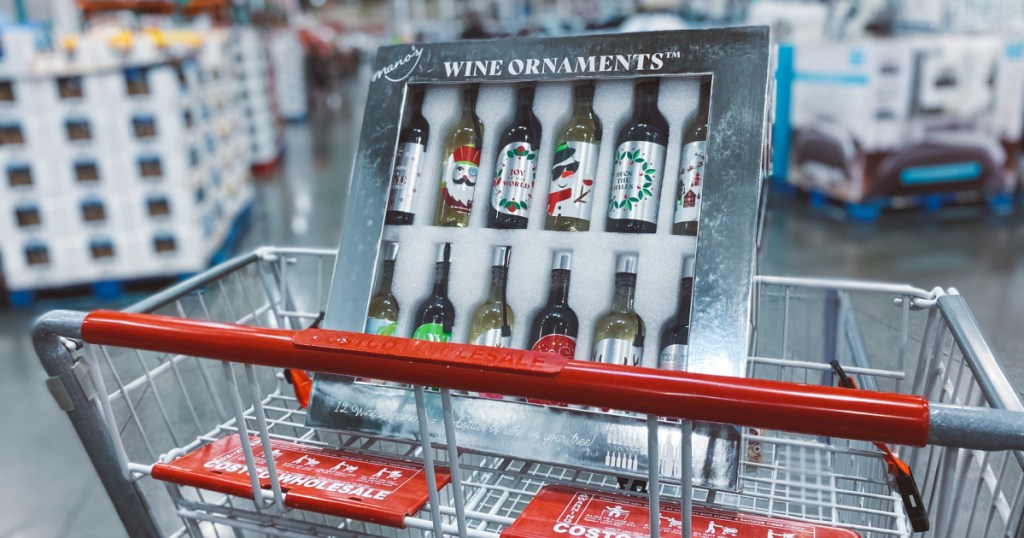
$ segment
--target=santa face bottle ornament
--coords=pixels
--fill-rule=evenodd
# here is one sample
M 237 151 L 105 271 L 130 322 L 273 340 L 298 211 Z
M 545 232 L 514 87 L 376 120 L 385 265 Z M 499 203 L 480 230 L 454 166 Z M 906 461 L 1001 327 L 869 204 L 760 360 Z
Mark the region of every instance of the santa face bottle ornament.
M 645 80 L 636 83 L 633 116 L 620 132 L 617 139 L 614 168 L 606 227 L 606 231 L 633 233 L 656 233 L 659 194 L 662 180 L 668 134 L 667 122 L 657 108 L 658 80 Z
M 435 221 L 436 226 L 468 227 L 480 161 L 480 149 L 483 137 L 483 126 L 475 112 L 478 88 L 474 85 L 463 90 L 462 113 L 459 120 L 446 137 L 445 158 L 442 166 Z
M 386 223 L 390 225 L 412 225 L 414 220 L 414 198 L 417 186 L 421 176 L 421 167 L 429 135 L 429 125 L 422 113 L 422 108 L 425 90 L 421 87 L 413 89 L 409 107 L 410 111 L 409 121 L 401 132 L 392 175 L 386 217 Z
M 702 81 L 699 105 L 696 118 L 687 128 L 684 136 L 675 207 L 673 230 L 673 234 L 696 236 L 697 234 L 702 195 L 702 187 L 704 180 L 704 168 L 707 154 L 705 149 L 708 132 L 708 125 L 710 94 L 710 81 Z
M 555 142 L 555 151 L 547 207 L 545 229 L 560 231 L 589 231 L 592 207 L 592 197 L 597 169 L 601 132 L 600 122 L 593 110 L 594 84 L 589 82 L 574 87 L 573 115 L 559 132 Z
M 517 106 L 514 119 L 501 135 L 491 194 L 491 206 L 488 213 L 488 224 L 490 228 L 509 229 L 523 229 L 527 227 L 529 207 L 532 201 L 532 194 L 536 173 L 538 143 L 541 136 L 541 126 L 533 111 L 534 89 L 531 85 L 517 89 Z

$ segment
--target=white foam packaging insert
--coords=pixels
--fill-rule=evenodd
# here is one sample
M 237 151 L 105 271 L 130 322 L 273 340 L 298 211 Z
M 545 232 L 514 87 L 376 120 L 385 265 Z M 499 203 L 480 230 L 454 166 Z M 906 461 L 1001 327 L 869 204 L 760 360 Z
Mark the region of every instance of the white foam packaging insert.
M 508 287 L 508 302 L 515 315 L 511 347 L 528 350 L 530 323 L 547 301 L 553 252 L 567 249 L 573 253 L 569 303 L 579 318 L 576 360 L 591 360 L 594 323 L 610 308 L 614 283 L 615 258 L 619 254 L 634 253 L 639 256 L 635 308 L 647 327 L 642 366 L 656 368 L 661 327 L 676 312 L 683 258 L 696 255 L 697 238 L 671 234 L 683 132 L 696 115 L 699 98 L 700 77 L 661 77 L 658 106 L 670 126 L 668 148 L 660 193 L 657 232 L 649 235 L 604 232 L 617 133 L 632 116 L 634 80 L 597 80 L 593 107 L 602 127 L 598 172 L 592 197 L 591 229 L 586 232 L 545 231 L 544 224 L 555 137 L 572 112 L 574 81 L 537 83 L 534 112 L 542 126 L 539 160 L 528 225 L 526 230 L 499 230 L 486 228 L 487 211 L 490 206 L 491 181 L 481 179 L 477 184 L 470 224 L 467 228 L 433 226 L 442 155 L 448 130 L 459 119 L 462 85 L 428 85 L 422 111 L 431 128 L 415 200 L 415 225 L 385 227 L 384 239 L 400 243 L 392 290 L 401 307 L 396 335 L 407 337 L 413 333 L 415 315 L 420 303 L 430 295 L 438 245 L 447 242 L 453 244 L 449 296 L 456 309 L 453 342 L 466 343 L 473 309 L 487 298 L 493 246 L 512 246 Z M 485 128 L 479 178 L 492 178 L 498 139 L 512 118 L 515 107 L 515 84 L 481 83 L 476 111 Z

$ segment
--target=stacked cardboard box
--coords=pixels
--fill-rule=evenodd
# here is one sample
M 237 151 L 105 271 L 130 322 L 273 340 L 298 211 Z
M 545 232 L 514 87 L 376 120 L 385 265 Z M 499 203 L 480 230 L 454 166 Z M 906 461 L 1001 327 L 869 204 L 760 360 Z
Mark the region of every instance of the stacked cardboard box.
M 207 34 L 200 49 L 173 57 L 158 48 L 149 34 L 131 34 L 128 46 L 112 47 L 110 37 L 99 32 L 81 37 L 73 48 L 53 53 L 35 53 L 31 46 L 25 55 L 3 55 L 7 58 L 33 58 L 22 66 L 0 66 L 0 256 L 8 290 L 17 291 L 68 286 L 100 281 L 137 279 L 194 272 L 203 269 L 224 240 L 237 215 L 248 205 L 252 197 L 248 171 L 249 149 L 240 81 L 230 48 L 237 47 L 226 31 Z M 4 32 L 3 50 L 22 45 L 20 32 Z
M 810 42 L 785 45 L 779 49 L 774 174 L 795 185 L 846 202 L 856 203 L 890 197 L 932 195 L 939 193 L 973 193 L 992 197 L 1007 196 L 1016 188 L 1020 148 L 1024 126 L 1024 92 L 1020 91 L 1024 68 L 1024 47 L 1019 38 L 991 36 L 921 36 L 902 38 L 853 40 L 833 43 Z
M 271 68 L 264 41 L 256 30 L 246 28 L 237 31 L 237 47 L 234 48 L 235 58 L 239 71 L 244 99 L 248 104 L 245 114 L 249 132 L 253 165 L 259 166 L 274 163 L 281 154 L 283 130 L 278 118 L 278 104 L 270 74 Z
M 273 67 L 273 75 L 274 89 L 282 118 L 288 121 L 300 121 L 305 119 L 307 114 L 307 95 L 305 81 L 305 57 L 303 47 L 296 30 L 288 28 L 274 30 L 270 37 L 270 55 Z

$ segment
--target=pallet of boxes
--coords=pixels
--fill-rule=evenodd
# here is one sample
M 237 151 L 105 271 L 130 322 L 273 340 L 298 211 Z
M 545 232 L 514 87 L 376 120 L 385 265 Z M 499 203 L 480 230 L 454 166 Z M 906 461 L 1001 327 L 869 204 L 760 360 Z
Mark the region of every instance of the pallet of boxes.
M 3 33 L 5 54 L 0 66 L 0 245 L 3 272 L 12 305 L 21 306 L 54 292 L 83 291 L 101 298 L 116 297 L 125 286 L 152 279 L 175 278 L 204 269 L 238 227 L 251 202 L 248 138 L 236 67 L 227 53 L 232 44 L 228 30 L 189 35 L 99 29 L 67 40 L 54 52 L 37 51 L 28 32 Z

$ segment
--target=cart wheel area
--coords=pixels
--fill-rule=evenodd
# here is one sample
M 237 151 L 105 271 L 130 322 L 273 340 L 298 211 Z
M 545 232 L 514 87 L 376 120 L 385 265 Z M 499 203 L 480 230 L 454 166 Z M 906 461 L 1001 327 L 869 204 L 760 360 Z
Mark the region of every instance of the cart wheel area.
M 51 379 L 48 384 L 73 423 L 131 536 L 437 536 L 496 537 L 514 524 L 545 486 L 565 486 L 611 495 L 625 495 L 621 485 L 651 484 L 651 493 L 629 493 L 639 502 L 662 508 L 681 502 L 684 507 L 719 509 L 851 530 L 864 537 L 899 537 L 912 535 L 903 500 L 893 487 L 884 455 L 869 442 L 743 427 L 738 492 L 680 487 L 680 446 L 652 446 L 643 438 L 622 441 L 624 458 L 654 455 L 658 462 L 651 474 L 618 474 L 538 461 L 529 454 L 478 453 L 458 446 L 444 447 L 357 432 L 337 432 L 306 426 L 306 417 L 281 369 L 130 348 L 82 344 L 81 317 L 59 312 L 42 318 L 35 335 L 36 348 Z M 747 369 L 750 378 L 833 387 L 836 383 L 828 362 L 837 359 L 864 389 L 924 396 L 932 403 L 1022 412 L 1024 407 L 986 345 L 963 299 L 952 291 L 924 291 L 907 286 L 844 281 L 759 277 Z M 334 251 L 266 248 L 228 262 L 131 307 L 128 311 L 275 329 L 300 330 L 309 326 L 323 309 L 334 260 Z M 932 445 L 921 447 L 891 447 L 912 469 L 930 514 L 934 536 L 1019 536 L 1024 505 L 1024 453 L 1016 450 L 988 451 Z M 301 509 L 324 506 L 289 500 L 300 489 L 276 479 L 294 462 L 273 449 L 288 444 L 333 457 L 336 450 L 363 461 L 388 461 L 423 470 L 426 495 L 407 516 L 383 526 L 379 518 Z M 181 457 L 240 436 L 254 441 L 234 444 L 238 490 L 195 486 L 195 481 L 165 473 Z M 651 535 L 677 535 L 681 531 L 659 525 Z

